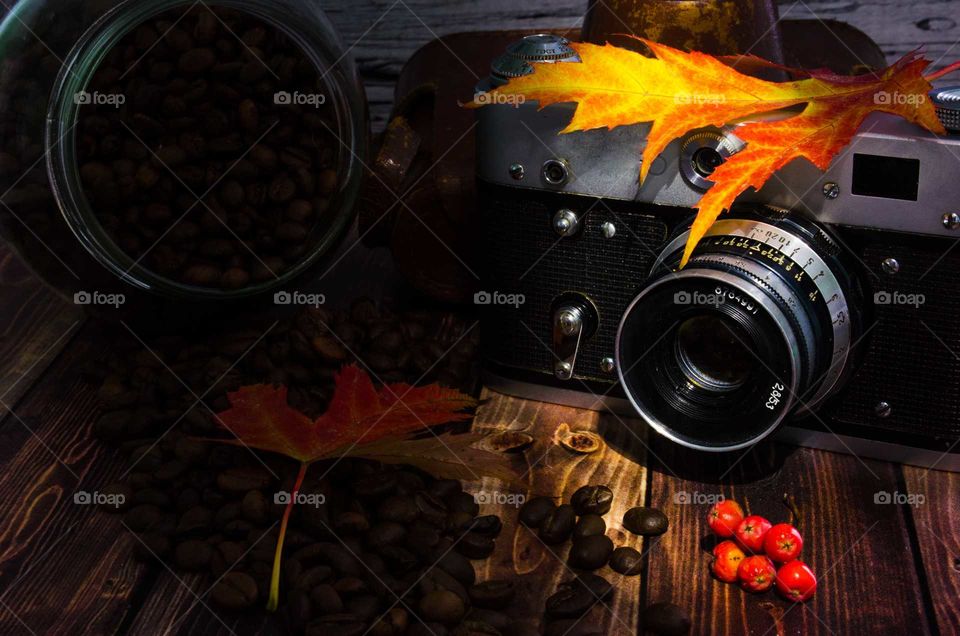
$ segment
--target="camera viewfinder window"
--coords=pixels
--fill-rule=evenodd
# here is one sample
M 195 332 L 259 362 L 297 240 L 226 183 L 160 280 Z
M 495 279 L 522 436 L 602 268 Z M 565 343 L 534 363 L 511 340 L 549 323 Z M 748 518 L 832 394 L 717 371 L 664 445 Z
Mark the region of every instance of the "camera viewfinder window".
M 918 193 L 920 161 L 913 159 L 855 153 L 853 161 L 852 193 L 857 195 L 916 201 Z

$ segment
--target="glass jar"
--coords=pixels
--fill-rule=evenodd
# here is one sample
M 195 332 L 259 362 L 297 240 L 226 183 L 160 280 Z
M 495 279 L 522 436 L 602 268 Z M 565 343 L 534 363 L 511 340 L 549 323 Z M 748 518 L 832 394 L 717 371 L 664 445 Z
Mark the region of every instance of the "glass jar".
M 133 312 L 151 304 L 176 305 L 255 298 L 309 283 L 309 273 L 328 258 L 350 228 L 367 146 L 366 106 L 355 68 L 329 21 L 315 3 L 292 0 L 219 0 L 202 4 L 183 0 L 20 0 L 0 26 L 0 233 L 45 280 L 80 304 L 116 306 L 118 293 Z

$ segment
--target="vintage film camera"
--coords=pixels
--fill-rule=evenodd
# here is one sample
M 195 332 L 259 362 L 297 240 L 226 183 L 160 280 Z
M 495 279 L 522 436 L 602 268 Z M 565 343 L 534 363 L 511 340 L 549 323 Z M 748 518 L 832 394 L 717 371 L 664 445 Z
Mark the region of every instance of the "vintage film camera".
M 711 228 L 684 269 L 677 269 L 695 206 L 715 167 L 743 147 L 734 127 L 699 130 L 673 142 L 655 161 L 642 188 L 638 184 L 639 159 L 648 127 L 639 125 L 559 135 L 572 115 L 574 104 L 558 104 L 538 111 L 536 104 L 501 99 L 478 111 L 478 175 L 484 243 L 482 349 L 488 386 L 531 399 L 636 414 L 660 434 L 685 446 L 709 452 L 746 448 L 772 433 L 793 443 L 960 471 L 960 374 L 960 232 L 960 92 L 941 89 L 930 96 L 950 134 L 940 138 L 894 116 L 874 113 L 824 174 L 803 159 L 790 163 L 760 191 L 745 196 Z M 537 64 L 579 62 L 565 39 L 541 33 L 521 39 L 493 62 L 493 74 L 476 88 L 480 95 Z

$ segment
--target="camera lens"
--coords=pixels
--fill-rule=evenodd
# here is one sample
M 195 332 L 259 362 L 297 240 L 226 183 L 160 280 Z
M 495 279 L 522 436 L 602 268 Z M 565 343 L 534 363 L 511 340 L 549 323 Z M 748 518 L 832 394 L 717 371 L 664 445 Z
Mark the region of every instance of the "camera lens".
M 734 323 L 726 321 L 723 317 L 714 315 L 701 315 L 686 319 L 678 328 L 675 341 L 677 358 L 688 381 L 704 388 L 718 392 L 730 391 L 743 385 L 749 377 L 753 364 L 750 358 L 738 355 L 740 345 L 748 336 Z
M 724 162 L 724 158 L 715 148 L 709 147 L 703 147 L 698 149 L 693 153 L 692 160 L 694 170 L 700 175 L 705 178 L 709 177 L 714 171 L 718 167 Z
M 686 233 L 672 241 L 661 255 L 655 274 L 631 303 L 621 321 L 617 338 L 617 366 L 623 390 L 641 417 L 658 432 L 683 445 L 701 450 L 724 451 L 747 447 L 774 431 L 787 415 L 801 408 L 813 408 L 835 390 L 845 370 L 854 332 L 859 329 L 859 315 L 847 299 L 855 297 L 855 286 L 827 233 L 803 220 L 781 215 L 777 217 L 742 211 L 715 223 L 682 270 L 674 271 L 686 240 Z

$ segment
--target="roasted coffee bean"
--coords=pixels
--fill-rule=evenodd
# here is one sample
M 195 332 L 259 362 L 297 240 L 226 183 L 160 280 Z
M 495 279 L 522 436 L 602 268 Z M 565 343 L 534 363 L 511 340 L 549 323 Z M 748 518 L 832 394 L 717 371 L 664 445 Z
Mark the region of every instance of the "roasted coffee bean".
M 649 605 L 641 614 L 641 628 L 648 632 L 662 636 L 682 636 L 690 631 L 692 623 L 688 613 L 677 605 L 667 602 L 659 602 Z
M 501 630 L 509 629 L 511 620 L 506 614 L 492 610 L 473 607 L 454 632 L 459 636 L 498 636 L 502 634 Z
M 519 521 L 523 524 L 531 528 L 539 528 L 544 521 L 556 510 L 557 506 L 551 499 L 544 497 L 536 497 L 524 503 L 519 512 Z
M 319 614 L 336 614 L 343 611 L 344 606 L 339 594 L 331 584 L 320 584 L 313 588 L 310 593 L 310 599 Z
M 312 617 L 312 608 L 309 596 L 307 592 L 303 590 L 292 590 L 288 596 L 286 604 L 283 609 L 283 616 L 290 631 L 298 633 L 302 631 L 307 623 Z
M 468 532 L 457 541 L 455 549 L 465 556 L 471 559 L 485 559 L 495 550 L 495 542 L 491 537 L 474 532 Z
M 601 576 L 591 573 L 581 573 L 576 578 L 566 582 L 568 585 L 581 585 L 588 589 L 597 598 L 604 601 L 610 598 L 613 592 L 613 587 L 608 581 Z
M 448 509 L 452 512 L 465 512 L 475 517 L 479 512 L 479 505 L 473 495 L 465 492 L 460 492 L 452 495 L 446 499 Z
M 573 536 L 574 540 L 590 536 L 603 535 L 606 530 L 606 524 L 602 517 L 596 514 L 585 514 L 578 519 L 573 531 Z
M 175 551 L 175 560 L 177 567 L 183 570 L 195 572 L 205 570 L 208 566 L 213 555 L 214 551 L 213 547 L 203 541 L 191 539 L 177 545 Z
M 183 513 L 180 518 L 176 530 L 177 534 L 182 536 L 189 535 L 203 535 L 208 534 L 209 530 L 212 526 L 214 519 L 214 513 L 210 510 L 202 506 L 194 506 Z
M 441 499 L 426 492 L 419 492 L 414 497 L 422 519 L 435 526 L 441 526 L 447 518 L 448 512 L 447 506 Z
M 599 601 L 586 587 L 576 584 L 562 584 L 555 593 L 546 599 L 546 613 L 549 618 L 565 618 L 582 616 Z
M 456 594 L 467 604 L 470 598 L 466 587 L 455 578 L 439 567 L 432 567 L 424 573 L 418 585 L 418 590 L 421 595 L 440 589 L 448 590 Z
M 484 515 L 473 519 L 469 524 L 469 530 L 484 535 L 494 537 L 498 536 L 502 529 L 502 523 L 499 517 L 495 515 Z
M 573 540 L 568 559 L 571 566 L 578 568 L 592 570 L 600 568 L 607 563 L 613 551 L 613 543 L 611 539 L 603 535 L 593 535 Z
M 414 521 L 417 517 L 419 510 L 416 502 L 413 498 L 406 496 L 391 496 L 381 502 L 377 509 L 377 514 L 379 518 L 385 521 L 391 521 L 404 524 L 408 524 Z
M 429 622 L 427 623 L 419 623 L 413 624 L 407 632 L 407 636 L 448 636 L 450 633 L 443 624 L 435 622 Z
M 446 550 L 442 557 L 435 564 L 465 586 L 469 586 L 474 584 L 476 577 L 475 569 L 469 560 L 458 553 L 452 551 Z
M 644 565 L 644 556 L 634 548 L 622 546 L 615 549 L 610 557 L 609 564 L 612 569 L 621 574 L 629 576 L 636 575 L 642 572 Z
M 402 547 L 396 546 L 388 546 L 379 551 L 393 572 L 400 574 L 407 572 L 413 569 L 419 562 L 418 557 L 412 552 Z
M 554 545 L 564 542 L 570 535 L 576 522 L 576 514 L 572 506 L 563 503 L 547 516 L 539 527 L 539 537 L 548 545 Z
M 542 636 L 604 636 L 603 632 L 597 631 L 596 626 L 581 618 L 574 618 L 555 620 L 548 623 Z
M 124 514 L 124 524 L 131 530 L 135 532 L 145 532 L 152 529 L 159 524 L 162 518 L 162 511 L 156 506 L 148 504 L 134 506 Z
M 410 530 L 407 534 L 404 544 L 406 548 L 417 553 L 423 553 L 424 550 L 430 550 L 436 547 L 439 543 L 441 539 L 441 533 L 439 528 L 429 525 L 423 521 L 418 521 L 411 525 Z
M 385 547 L 398 544 L 403 540 L 406 535 L 406 530 L 404 526 L 398 523 L 388 521 L 379 523 L 372 527 L 366 535 L 366 541 L 373 549 L 381 549 Z
M 462 486 L 458 480 L 446 479 L 432 481 L 428 489 L 430 494 L 441 499 L 445 499 L 454 495 L 462 490 Z
M 475 519 L 473 515 L 468 512 L 457 511 L 449 513 L 443 525 L 446 531 L 452 535 L 458 535 L 469 530 Z
M 513 582 L 508 580 L 489 580 L 469 587 L 469 595 L 473 605 L 484 608 L 493 609 L 502 609 L 508 605 L 515 595 L 515 586 Z
M 321 617 L 312 621 L 306 626 L 305 636 L 328 636 L 333 633 L 339 636 L 361 636 L 367 631 L 367 627 L 365 623 L 357 617 L 350 613 L 336 614 Z
M 239 468 L 231 468 L 217 475 L 217 484 L 220 489 L 227 492 L 242 493 L 252 490 L 261 490 L 267 488 L 272 482 L 272 477 L 265 467 L 258 466 L 251 466 Z
M 363 580 L 357 577 L 344 577 L 335 583 L 334 586 L 335 590 L 344 597 L 367 591 L 367 585 Z
M 612 504 L 613 496 L 612 492 L 607 486 L 598 486 L 588 485 L 580 488 L 571 496 L 571 504 L 579 515 L 593 514 L 598 515 L 603 515 L 609 512 Z
M 623 519 L 623 524 L 626 529 L 635 534 L 647 536 L 662 535 L 668 528 L 669 523 L 665 514 L 658 509 L 646 507 L 635 507 L 626 512 Z
M 357 512 L 343 512 L 334 519 L 334 524 L 338 531 L 349 534 L 358 534 L 366 532 L 371 527 L 367 518 L 364 514 Z
M 244 497 L 241 504 L 241 512 L 245 519 L 255 524 L 265 524 L 268 518 L 270 509 L 270 504 L 266 496 L 260 490 L 250 490 Z
M 256 582 L 250 575 L 240 572 L 229 572 L 220 579 L 210 592 L 210 596 L 215 604 L 225 609 L 236 610 L 247 608 L 256 603 L 259 594 Z
M 333 570 L 330 566 L 324 565 L 319 565 L 299 572 L 293 575 L 295 587 L 303 589 L 311 589 L 331 579 L 334 575 Z M 295 572 L 296 568 L 290 571 Z
M 377 597 L 367 594 L 350 597 L 346 604 L 346 610 L 357 617 L 366 622 L 372 621 L 383 613 L 380 607 L 380 602 Z
M 466 608 L 462 598 L 447 590 L 436 590 L 425 595 L 419 601 L 418 608 L 422 616 L 429 621 L 435 621 L 448 625 L 456 624 L 465 614 Z

